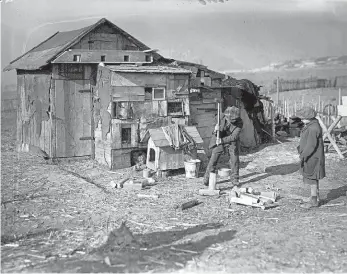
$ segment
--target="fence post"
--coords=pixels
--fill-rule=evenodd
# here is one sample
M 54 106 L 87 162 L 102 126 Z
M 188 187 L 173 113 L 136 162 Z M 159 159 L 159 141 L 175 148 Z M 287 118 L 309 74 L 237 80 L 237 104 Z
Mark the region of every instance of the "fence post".
M 270 103 L 271 107 L 271 113 L 272 129 L 272 134 L 273 140 L 274 142 L 276 137 L 275 128 L 275 107 L 274 103 Z
M 294 103 L 294 115 L 296 115 L 297 108 L 296 101 Z
M 331 126 L 330 125 L 330 106 L 328 106 L 328 116 L 327 127 Z
M 342 98 L 341 95 L 341 88 L 339 88 L 338 102 L 338 105 L 341 105 L 342 104 L 341 99 Z
M 277 106 L 279 103 L 279 77 L 277 77 Z

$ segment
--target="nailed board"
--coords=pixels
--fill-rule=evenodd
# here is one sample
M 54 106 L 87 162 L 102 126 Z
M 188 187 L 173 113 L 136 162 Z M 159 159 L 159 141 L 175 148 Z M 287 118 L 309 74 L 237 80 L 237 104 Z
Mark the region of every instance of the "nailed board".
M 56 157 L 90 156 L 92 152 L 92 140 L 82 140 L 79 138 L 88 137 L 92 137 L 91 120 L 91 96 L 90 92 L 78 92 L 81 90 L 86 90 L 89 86 L 89 80 L 76 80 L 72 81 L 64 80 L 55 80 L 55 94 L 56 102 L 55 106 L 56 110 Z
M 89 34 L 84 37 L 76 44 L 71 48 L 75 49 L 110 50 L 140 50 L 140 48 L 133 43 L 131 39 L 127 38 L 125 34 L 122 33 L 110 26 L 106 23 L 104 23 Z
M 116 170 L 119 169 L 127 168 L 131 166 L 131 152 L 127 150 L 126 151 L 120 150 L 114 150 L 114 148 L 111 152 L 112 164 L 112 169 Z
M 143 87 L 133 86 L 130 87 L 122 86 L 113 87 L 111 88 L 112 92 L 112 100 L 115 101 L 121 101 L 125 102 L 130 101 L 145 101 L 145 92 Z

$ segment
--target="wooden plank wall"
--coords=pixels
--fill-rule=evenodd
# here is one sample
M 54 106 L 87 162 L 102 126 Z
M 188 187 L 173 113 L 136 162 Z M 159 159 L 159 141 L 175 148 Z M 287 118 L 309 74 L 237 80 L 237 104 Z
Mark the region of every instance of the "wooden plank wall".
M 94 30 L 86 36 L 80 40 L 81 41 L 72 47 L 74 49 L 79 49 L 102 50 L 140 50 L 132 41 L 106 23 L 105 23 Z
M 57 129 L 56 134 L 56 157 L 92 156 L 92 142 L 91 138 L 92 136 L 91 123 L 92 117 L 91 110 L 91 97 L 89 80 L 55 80 L 56 86 L 56 125 Z
M 221 93 L 219 90 L 214 92 L 210 91 L 201 91 L 200 94 L 190 94 L 190 106 L 191 120 L 190 124 L 196 126 L 199 133 L 202 139 L 203 139 L 205 152 L 208 153 L 209 151 L 208 147 L 214 127 L 217 121 L 216 119 L 217 111 L 217 104 L 213 98 L 220 99 L 221 97 Z
M 143 144 L 139 143 L 140 139 L 149 128 L 155 128 L 168 125 L 173 122 L 181 124 L 188 124 L 188 118 L 190 114 L 189 99 L 187 94 L 189 79 L 189 75 L 147 74 L 149 73 L 116 73 L 111 71 L 106 67 L 100 67 L 97 76 L 98 82 L 96 90 L 97 97 L 105 102 L 101 104 L 100 111 L 97 110 L 94 112 L 99 113 L 100 119 L 96 119 L 98 123 L 95 127 L 95 154 L 98 161 L 111 167 L 120 166 L 112 163 L 113 159 L 119 161 L 121 152 L 113 152 L 119 150 L 123 150 L 143 148 Z M 125 120 L 114 118 L 110 119 L 110 130 L 103 130 L 105 119 L 102 119 L 102 114 L 107 109 L 107 115 L 112 114 L 113 103 L 117 102 L 127 102 L 132 109 L 133 117 Z M 164 87 L 166 91 L 166 95 L 164 100 L 145 100 L 145 87 Z M 168 116 L 167 109 L 168 101 L 179 102 L 183 102 L 185 116 L 181 117 L 174 117 Z M 131 140 L 130 144 L 122 143 L 122 127 L 131 127 Z M 121 157 L 126 157 L 130 157 L 130 153 L 126 153 Z
M 94 113 L 99 117 L 95 117 L 95 120 L 99 123 L 94 125 L 95 149 L 95 159 L 100 163 L 106 165 L 110 168 L 112 167 L 112 160 L 111 149 L 112 139 L 111 116 L 111 91 L 110 87 L 111 79 L 111 72 L 107 68 L 98 66 L 97 78 L 98 80 L 96 84 L 95 94 L 94 95 L 96 100 L 98 100 L 98 104 L 94 104 Z M 97 107 L 100 109 L 95 109 Z
M 26 146 L 30 148 L 30 146 L 38 147 L 44 151 L 50 156 L 52 156 L 51 135 L 51 119 L 49 111 L 50 107 L 49 99 L 52 81 L 51 80 L 51 75 L 49 71 L 44 71 L 40 72 L 18 71 L 17 80 L 17 89 L 19 101 L 18 100 L 17 119 L 17 134 L 18 150 Z
M 74 62 L 74 55 L 81 55 L 81 63 L 97 63 L 97 64 L 101 62 L 101 56 L 105 56 L 105 62 L 114 63 L 127 63 L 131 62 L 146 63 L 146 53 L 139 51 L 132 51 L 110 50 L 96 50 L 92 51 L 88 50 L 79 50 L 75 49 L 71 51 L 67 51 L 58 57 L 53 63 L 70 63 Z M 129 62 L 124 62 L 124 57 L 125 55 L 129 56 Z
M 71 64 L 54 64 L 52 68 L 53 74 L 54 86 L 51 98 L 52 104 L 52 110 L 54 115 L 52 130 L 52 144 L 55 157 L 66 157 L 94 155 L 94 140 L 80 140 L 81 137 L 90 137 L 94 136 L 92 98 L 95 89 L 97 65 Z M 67 118 L 70 117 L 68 123 L 65 123 Z

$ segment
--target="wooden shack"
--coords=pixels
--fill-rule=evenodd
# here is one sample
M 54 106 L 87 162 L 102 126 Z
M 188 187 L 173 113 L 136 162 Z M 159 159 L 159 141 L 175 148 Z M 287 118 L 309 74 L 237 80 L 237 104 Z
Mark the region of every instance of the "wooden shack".
M 93 118 L 94 108 L 94 97 L 99 63 L 112 64 L 134 63 L 141 64 L 151 63 L 161 56 L 149 50 L 151 49 L 106 19 L 101 19 L 96 24 L 77 30 L 56 33 L 9 64 L 4 70 L 17 69 L 17 94 L 18 98 L 17 121 L 17 141 L 19 150 L 26 150 L 32 146 L 38 147 L 47 153 L 51 158 L 85 156 L 94 156 L 95 152 L 94 140 L 95 122 Z
M 169 125 L 173 123 L 187 125 L 190 113 L 188 84 L 191 71 L 180 68 L 163 66 L 158 66 L 154 65 L 148 66 L 132 66 L 128 65 L 110 66 L 99 66 L 97 75 L 98 81 L 95 93 L 95 145 L 96 149 L 95 156 L 98 161 L 108 165 L 114 169 L 129 167 L 131 164 L 132 155 L 137 152 L 145 149 L 148 144 L 139 142 L 148 129 Z
M 17 118 L 17 138 L 18 150 L 27 151 L 32 147 L 41 149 L 51 158 L 63 158 L 89 156 L 113 169 L 129 167 L 133 164 L 134 155 L 146 150 L 147 144 L 139 142 L 147 130 L 173 124 L 195 125 L 204 142 L 206 150 L 214 126 L 217 109 L 215 98 L 226 98 L 220 87 L 225 75 L 213 71 L 202 65 L 165 58 L 135 38 L 106 19 L 102 19 L 93 25 L 77 30 L 56 33 L 9 64 L 4 70 L 17 69 L 17 95 L 18 99 Z
M 257 121 L 259 113 L 263 114 L 263 110 L 258 108 L 259 102 L 257 88 L 250 80 L 238 80 L 231 78 L 221 79 L 221 75 L 209 70 L 204 73 L 204 77 L 211 76 L 217 78 L 215 81 L 201 81 L 201 77 L 196 77 L 192 76 L 192 84 L 189 97 L 191 108 L 191 125 L 195 125 L 203 139 L 206 152 L 209 154 L 208 148 L 214 127 L 217 122 L 217 101 L 221 101 L 221 113 L 229 106 L 236 106 L 240 108 L 240 115 L 243 122 L 243 127 L 240 134 L 241 146 L 249 148 L 253 148 L 260 144 L 261 140 L 259 136 L 261 134 L 257 131 L 262 129 L 258 127 L 261 123 Z M 202 74 L 198 70 L 197 75 Z M 212 83 L 208 87 L 206 83 Z
M 33 147 L 37 147 L 47 153 L 50 158 L 57 158 L 89 156 L 115 169 L 131 166 L 132 152 L 145 149 L 146 145 L 140 144 L 139 139 L 148 129 L 173 123 L 188 124 L 190 112 L 189 103 L 189 83 L 191 71 L 177 66 L 167 66 L 171 61 L 166 59 L 135 38 L 106 19 L 101 19 L 96 24 L 77 30 L 56 33 L 9 64 L 4 71 L 17 69 L 18 104 L 17 117 L 17 137 L 18 149 L 26 151 Z
M 180 149 L 176 150 L 170 146 L 170 144 L 161 128 L 154 129 L 149 129 L 144 136 L 141 141 L 148 144 L 147 149 L 147 157 L 146 164 L 148 168 L 157 172 L 164 172 L 175 169 L 184 168 L 184 155 L 183 150 Z M 195 142 L 197 146 L 197 150 L 203 149 L 203 141 L 196 127 L 192 126 L 185 126 L 185 129 Z

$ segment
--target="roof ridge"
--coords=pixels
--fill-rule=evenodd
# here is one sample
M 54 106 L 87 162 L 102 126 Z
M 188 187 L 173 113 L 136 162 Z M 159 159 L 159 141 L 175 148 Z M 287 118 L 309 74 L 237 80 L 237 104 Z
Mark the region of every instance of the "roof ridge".
M 80 29 L 71 30 L 63 32 L 57 32 L 40 43 L 14 60 L 9 63 L 9 65 L 4 68 L 4 71 L 10 70 L 16 68 L 15 64 L 32 52 L 36 49 L 48 42 L 49 45 L 49 40 L 58 35 L 58 34 L 62 34 L 71 32 L 70 38 L 63 41 L 59 46 L 55 46 L 56 50 L 51 53 L 46 59 L 41 61 L 40 65 L 35 69 L 37 69 L 50 63 L 58 57 L 58 56 L 71 47 L 76 44 L 84 37 L 93 30 L 101 25 L 105 23 L 108 24 L 115 30 L 128 39 L 133 43 L 141 50 L 151 49 L 139 40 L 124 30 L 119 27 L 109 20 L 105 18 L 102 18 L 93 24 Z M 160 58 L 162 57 L 159 53 L 154 53 Z M 49 49 L 53 49 L 53 47 Z

